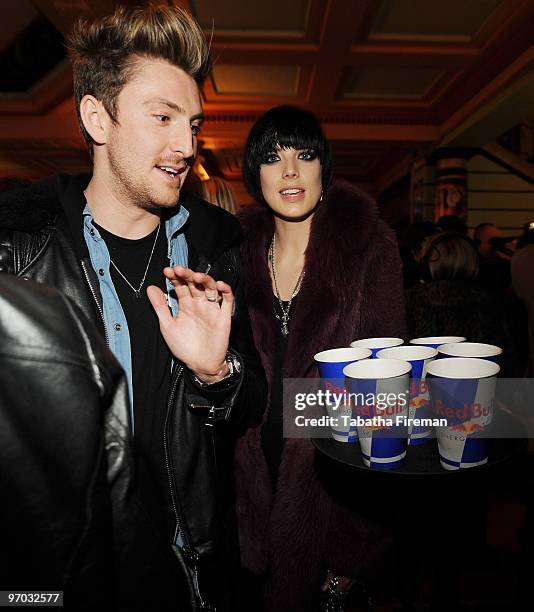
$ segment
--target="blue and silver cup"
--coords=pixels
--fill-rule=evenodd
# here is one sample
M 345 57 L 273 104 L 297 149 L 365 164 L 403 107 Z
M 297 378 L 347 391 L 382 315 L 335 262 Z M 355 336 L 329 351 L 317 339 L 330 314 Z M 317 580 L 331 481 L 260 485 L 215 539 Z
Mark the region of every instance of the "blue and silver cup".
M 431 347 L 415 346 L 401 346 L 382 350 L 377 353 L 377 359 L 397 359 L 411 364 L 412 368 L 411 373 L 408 430 L 408 445 L 414 445 L 425 444 L 432 432 L 432 427 L 427 424 L 420 424 L 430 422 L 432 417 L 430 400 L 426 380 L 427 365 L 437 357 L 437 350 Z
M 503 350 L 499 346 L 483 343 L 464 342 L 460 343 L 445 344 L 438 347 L 439 358 L 463 357 L 468 358 L 476 358 L 489 360 L 499 364 Z
M 317 364 L 324 389 L 336 394 L 341 394 L 345 393 L 343 368 L 356 361 L 368 359 L 371 355 L 371 350 L 360 348 L 338 348 L 319 352 L 313 357 Z M 331 435 L 335 441 L 353 443 L 357 442 L 357 429 L 351 422 L 352 409 L 350 404 L 342 403 L 339 407 L 327 405 L 327 413 L 332 419 Z
M 441 464 L 445 470 L 456 470 L 478 466 L 486 463 L 488 459 L 488 448 L 487 429 L 492 420 L 494 399 L 499 366 L 491 361 L 475 358 L 444 358 L 435 360 L 427 366 L 427 380 L 435 419 L 440 419 L 444 423 L 435 425 Z
M 402 345 L 404 341 L 400 338 L 384 337 L 378 338 L 367 338 L 358 340 L 351 342 L 350 346 L 353 347 L 366 348 L 372 350 L 372 359 L 376 358 L 376 354 L 379 350 L 383 349 Z
M 407 421 L 409 397 L 409 376 L 412 366 L 407 362 L 390 359 L 370 359 L 345 366 L 344 372 L 356 422 L 363 461 L 366 466 L 382 470 L 394 469 L 400 465 L 406 456 L 407 438 Z
M 424 337 L 412 339 L 409 342 L 409 344 L 416 345 L 421 345 L 437 349 L 440 345 L 465 342 L 467 338 L 456 336 L 437 336 L 433 337 Z

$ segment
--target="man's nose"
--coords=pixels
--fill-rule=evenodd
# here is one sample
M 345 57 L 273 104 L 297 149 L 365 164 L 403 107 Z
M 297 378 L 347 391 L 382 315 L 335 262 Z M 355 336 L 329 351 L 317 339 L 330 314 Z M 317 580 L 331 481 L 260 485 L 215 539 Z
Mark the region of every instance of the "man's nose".
M 174 131 L 170 145 L 173 152 L 181 154 L 184 159 L 191 158 L 195 155 L 195 141 L 190 126 L 180 126 Z

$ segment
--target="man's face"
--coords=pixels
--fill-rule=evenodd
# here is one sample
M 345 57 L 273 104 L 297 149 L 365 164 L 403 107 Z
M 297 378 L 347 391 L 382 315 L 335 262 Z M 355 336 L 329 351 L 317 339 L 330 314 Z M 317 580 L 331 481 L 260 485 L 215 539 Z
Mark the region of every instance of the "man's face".
M 495 237 L 500 237 L 501 235 L 500 229 L 493 225 L 489 225 L 484 227 L 480 229 L 478 236 L 479 242 L 479 252 L 483 255 L 490 255 L 495 253 L 495 249 L 491 245 L 489 241 Z
M 165 61 L 139 58 L 134 74 L 119 94 L 117 102 L 117 125 L 111 125 L 102 161 L 107 167 L 107 174 L 114 183 L 111 187 L 129 204 L 148 210 L 176 205 L 180 191 L 197 151 L 197 136 L 203 120 L 199 91 L 195 81 L 182 70 Z

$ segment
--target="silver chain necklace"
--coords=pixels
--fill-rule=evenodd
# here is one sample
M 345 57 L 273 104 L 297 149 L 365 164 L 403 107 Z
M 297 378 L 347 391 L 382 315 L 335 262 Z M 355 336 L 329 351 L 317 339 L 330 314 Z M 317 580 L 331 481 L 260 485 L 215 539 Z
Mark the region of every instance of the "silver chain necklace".
M 298 278 L 286 309 L 281 298 L 277 282 L 275 267 L 276 245 L 275 235 L 274 234 L 269 249 L 269 254 L 268 256 L 274 283 L 276 295 L 282 312 L 282 317 L 275 311 L 275 316 L 281 323 L 281 330 L 284 336 L 289 335 L 289 329 L 288 325 L 290 316 L 290 309 L 293 300 L 299 291 L 304 275 L 304 266 Z
M 139 299 L 141 290 L 145 282 L 146 278 L 150 265 L 154 252 L 158 238 L 161 226 L 161 222 L 160 222 L 157 229 L 156 236 L 153 243 L 151 252 L 147 263 L 145 271 L 140 284 L 137 289 L 132 285 L 120 270 L 110 257 L 110 262 L 113 267 L 122 278 L 133 291 L 137 299 Z

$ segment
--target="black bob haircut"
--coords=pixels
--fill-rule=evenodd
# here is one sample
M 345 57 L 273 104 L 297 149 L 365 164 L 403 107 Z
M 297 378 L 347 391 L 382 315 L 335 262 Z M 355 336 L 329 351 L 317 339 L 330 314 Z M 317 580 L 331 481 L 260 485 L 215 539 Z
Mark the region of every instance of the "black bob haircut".
M 321 165 L 322 190 L 326 191 L 332 179 L 332 165 L 330 148 L 317 119 L 311 112 L 297 107 L 289 106 L 279 106 L 269 110 L 259 118 L 253 126 L 247 140 L 245 150 L 243 177 L 248 191 L 259 203 L 264 203 L 260 181 L 260 165 L 266 162 L 268 156 L 279 147 L 284 149 L 315 150 Z

